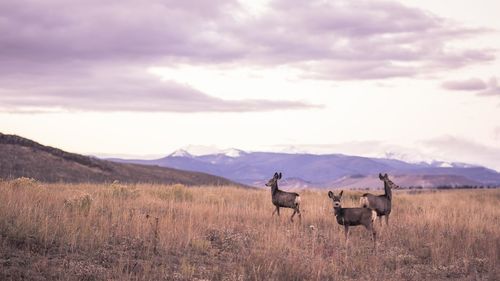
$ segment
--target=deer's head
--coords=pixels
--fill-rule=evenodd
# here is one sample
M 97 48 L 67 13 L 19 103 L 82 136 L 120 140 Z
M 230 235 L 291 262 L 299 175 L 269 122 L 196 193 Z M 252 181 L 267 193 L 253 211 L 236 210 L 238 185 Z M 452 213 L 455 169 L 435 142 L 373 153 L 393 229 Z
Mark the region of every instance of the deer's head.
M 282 175 L 281 171 L 279 174 L 276 172 L 273 177 L 273 178 L 270 179 L 265 185 L 269 187 L 277 186 L 277 183 L 280 178 L 281 180 Z
M 383 184 L 391 189 L 396 189 L 400 188 L 399 186 L 395 184 L 391 181 L 386 172 L 383 176 L 380 172 L 379 175 L 379 179 L 385 183 Z
M 329 198 L 331 198 L 333 202 L 333 205 L 334 209 L 339 208 L 341 208 L 341 198 L 343 194 L 343 190 L 338 194 L 340 195 L 336 195 L 331 191 L 329 191 L 328 194 Z

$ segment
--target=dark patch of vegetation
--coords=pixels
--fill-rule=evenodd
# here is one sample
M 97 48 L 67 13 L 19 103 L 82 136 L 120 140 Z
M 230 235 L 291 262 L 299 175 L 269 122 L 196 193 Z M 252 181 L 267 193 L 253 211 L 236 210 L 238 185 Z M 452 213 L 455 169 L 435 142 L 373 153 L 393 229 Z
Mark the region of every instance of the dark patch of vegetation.
M 13 179 L 23 177 L 32 178 L 44 182 L 59 182 L 82 183 L 89 182 L 94 183 L 119 181 L 126 183 L 152 183 L 173 184 L 177 183 L 191 186 L 196 185 L 239 185 L 224 178 L 198 172 L 192 172 L 162 167 L 117 163 L 68 152 L 55 148 L 42 145 L 28 139 L 13 135 L 0 134 L 0 179 Z

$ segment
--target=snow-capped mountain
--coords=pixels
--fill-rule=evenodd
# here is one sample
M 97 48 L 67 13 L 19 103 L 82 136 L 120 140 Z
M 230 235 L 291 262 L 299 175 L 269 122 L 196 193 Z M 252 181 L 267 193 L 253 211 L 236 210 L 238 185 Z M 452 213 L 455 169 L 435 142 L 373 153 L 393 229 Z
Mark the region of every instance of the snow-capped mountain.
M 168 156 L 170 157 L 192 157 L 192 155 L 187 151 L 183 149 L 179 149 L 175 151 Z
M 222 154 L 229 157 L 238 157 L 245 153 L 244 151 L 233 148 L 231 148 L 222 151 Z
M 395 182 L 403 186 L 416 186 L 429 187 L 446 185 L 450 186 L 471 185 L 500 185 L 500 174 L 493 170 L 478 166 L 452 162 L 434 161 L 413 163 L 391 158 L 375 158 L 334 154 L 316 155 L 318 154 L 296 153 L 247 152 L 232 148 L 223 150 L 217 150 L 212 153 L 203 155 L 194 155 L 186 149 L 177 150 L 166 157 L 154 160 L 125 160 L 113 159 L 115 161 L 154 165 L 187 170 L 203 172 L 220 176 L 242 183 L 255 186 L 261 186 L 277 171 L 283 172 L 284 176 L 283 184 L 295 187 L 347 187 L 351 186 L 366 187 L 380 187 L 381 184 L 377 177 L 378 173 L 388 173 L 395 178 Z

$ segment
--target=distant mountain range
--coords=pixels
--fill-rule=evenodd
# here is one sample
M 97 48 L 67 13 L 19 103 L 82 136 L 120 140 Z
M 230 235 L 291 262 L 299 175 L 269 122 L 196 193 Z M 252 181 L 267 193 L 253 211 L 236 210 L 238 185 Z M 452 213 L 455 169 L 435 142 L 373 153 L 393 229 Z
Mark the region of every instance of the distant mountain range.
M 112 182 L 116 180 L 127 183 L 156 183 L 173 184 L 178 183 L 188 185 L 240 185 L 224 178 L 200 172 L 184 171 L 172 168 L 113 162 L 68 152 L 56 148 L 45 146 L 31 140 L 14 135 L 8 135 L 0 133 L 0 179 L 12 179 L 20 177 L 27 177 L 46 182 L 69 182 L 73 183 L 84 182 Z
M 381 186 L 381 181 L 377 178 L 378 173 L 388 173 L 397 184 L 406 187 L 420 187 L 429 188 L 443 186 L 455 187 L 462 186 L 500 186 L 500 173 L 484 167 L 459 163 L 450 163 L 437 161 L 430 163 L 410 163 L 393 159 L 360 157 L 337 154 L 320 155 L 300 153 L 247 152 L 236 149 L 231 149 L 208 155 L 193 155 L 185 150 L 178 150 L 163 158 L 152 160 L 109 159 L 116 162 L 155 165 L 193 171 L 203 172 L 216 175 L 249 185 L 263 187 L 265 182 L 277 171 L 283 172 L 282 186 L 301 188 L 312 187 L 345 187 L 372 188 Z

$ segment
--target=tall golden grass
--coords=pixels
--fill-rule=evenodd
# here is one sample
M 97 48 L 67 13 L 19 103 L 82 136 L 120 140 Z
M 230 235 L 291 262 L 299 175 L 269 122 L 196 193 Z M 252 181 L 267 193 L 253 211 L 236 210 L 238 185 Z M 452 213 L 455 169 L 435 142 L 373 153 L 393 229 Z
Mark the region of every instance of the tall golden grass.
M 283 209 L 279 218 L 271 216 L 273 209 L 269 190 L 253 190 L 225 187 L 186 188 L 180 185 L 167 186 L 153 185 L 42 184 L 24 179 L 0 183 L 0 280 L 358 280 L 500 280 L 500 190 L 465 190 L 419 193 L 395 192 L 390 227 L 376 223 L 378 234 L 378 252 L 374 255 L 369 233 L 363 227 L 354 227 L 351 232 L 349 248 L 345 247 L 342 228 L 335 221 L 332 212 L 332 204 L 325 191 L 302 191 L 302 222 L 290 223 L 291 209 Z M 345 191 L 343 206 L 356 206 L 359 193 Z

